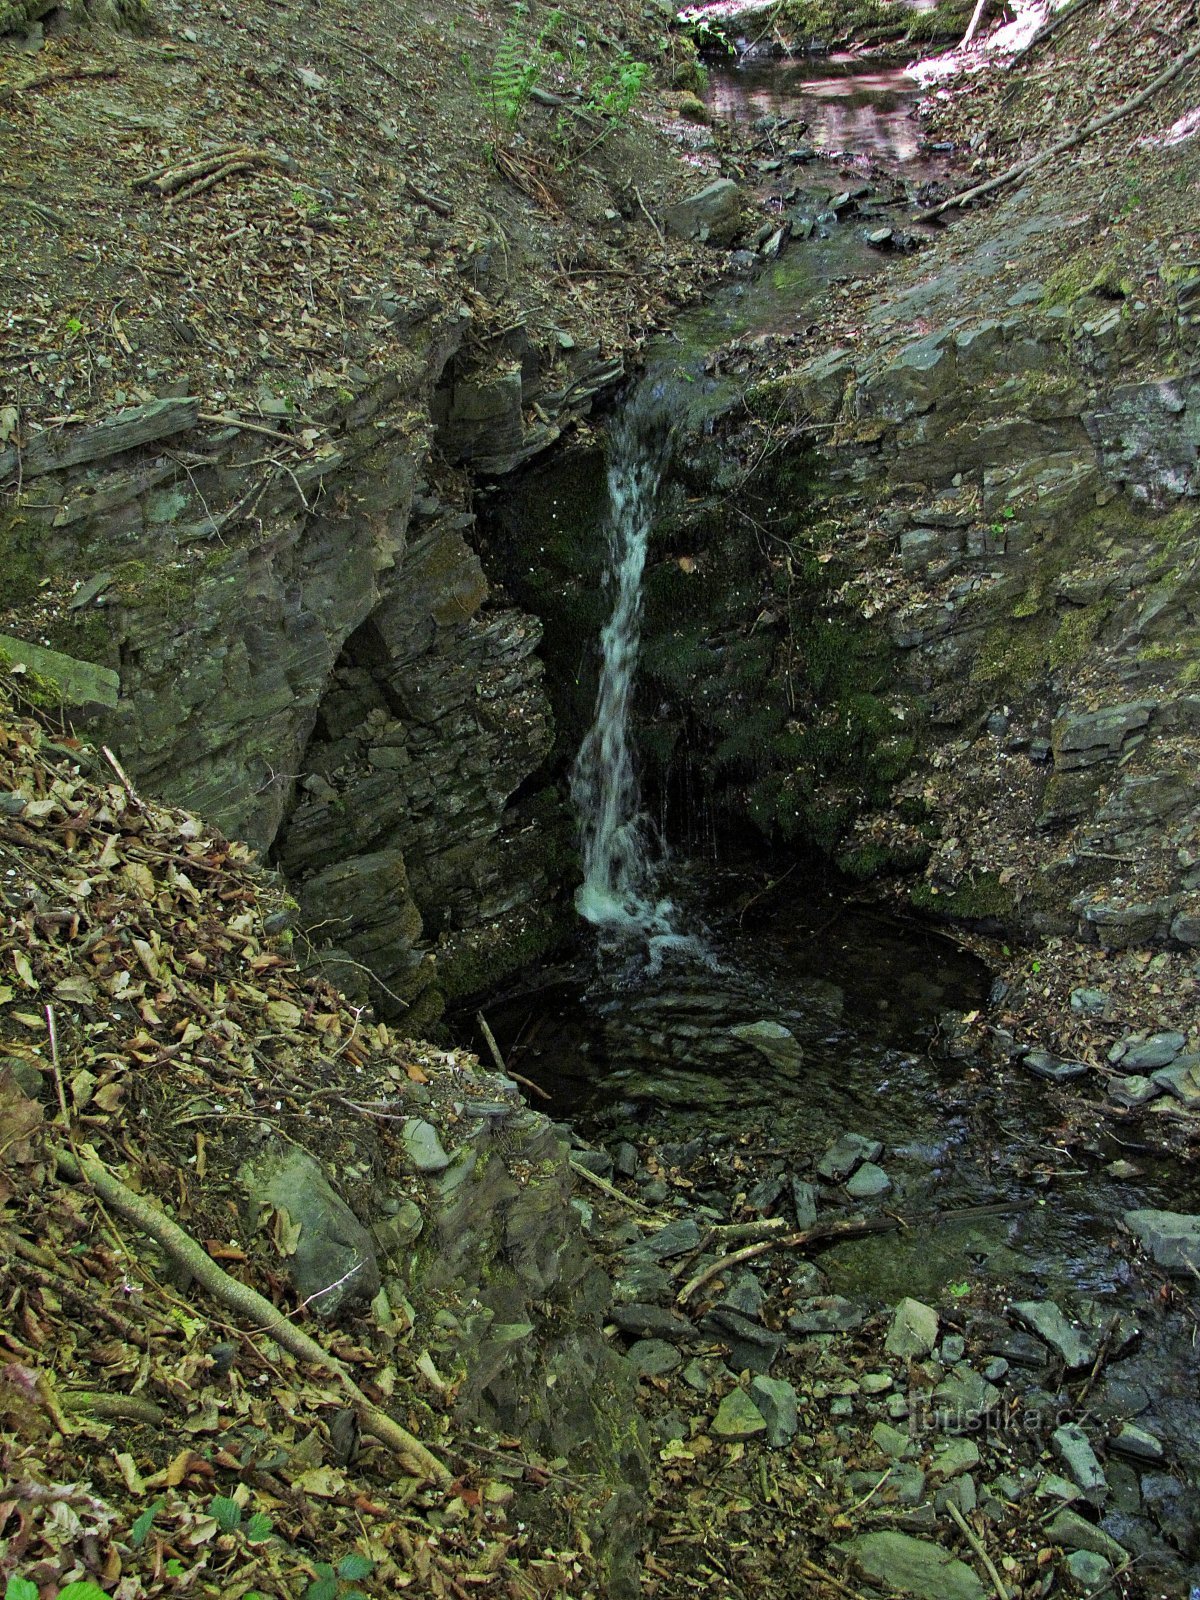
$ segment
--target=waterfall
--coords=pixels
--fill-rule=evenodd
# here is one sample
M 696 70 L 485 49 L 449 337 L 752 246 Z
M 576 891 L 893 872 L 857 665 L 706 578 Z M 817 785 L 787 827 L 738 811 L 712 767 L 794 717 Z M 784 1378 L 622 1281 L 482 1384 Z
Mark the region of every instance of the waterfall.
M 580 815 L 584 878 L 575 900 L 580 915 L 609 935 L 645 938 L 656 956 L 677 938 L 671 925 L 671 902 L 654 899 L 650 825 L 642 809 L 629 737 L 629 708 L 640 645 L 642 582 L 655 497 L 667 463 L 669 443 L 666 417 L 645 385 L 611 429 L 608 477 L 609 580 L 616 590 L 612 613 L 601 634 L 601 669 L 593 723 L 582 744 L 572 773 L 571 794 Z

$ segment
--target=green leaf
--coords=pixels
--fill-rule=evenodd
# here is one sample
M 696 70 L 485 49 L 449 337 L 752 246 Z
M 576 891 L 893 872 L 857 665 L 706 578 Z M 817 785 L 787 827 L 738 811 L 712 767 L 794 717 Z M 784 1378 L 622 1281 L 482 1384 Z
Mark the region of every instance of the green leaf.
M 273 1521 L 271 1517 L 261 1512 L 256 1512 L 250 1517 L 245 1526 L 244 1531 L 247 1542 L 256 1543 L 262 1542 L 269 1538 L 273 1529 Z
M 105 1591 L 93 1582 L 89 1581 L 77 1581 L 69 1584 L 59 1591 L 58 1600 L 110 1600 Z
M 240 1525 L 242 1516 L 241 1507 L 232 1498 L 217 1496 L 209 1505 L 208 1512 L 217 1522 L 221 1529 L 226 1532 L 236 1531 Z
M 953 1297 L 960 1298 L 967 1296 L 971 1291 L 971 1285 L 968 1280 L 958 1283 L 948 1285 L 948 1291 Z
M 372 1560 L 358 1553 L 352 1553 L 343 1557 L 338 1563 L 336 1569 L 337 1575 L 344 1580 L 355 1581 L 362 1580 L 370 1576 L 374 1569 L 374 1564 Z
M 309 1585 L 305 1592 L 304 1600 L 336 1600 L 339 1586 L 336 1577 L 331 1575 L 319 1578 Z
M 183 1561 L 178 1558 L 170 1558 L 165 1564 L 165 1570 L 167 1574 L 172 1577 L 182 1577 L 186 1571 Z
M 8 1579 L 6 1587 L 4 1600 L 39 1600 L 39 1592 L 36 1586 L 29 1580 L 14 1576 Z
M 144 1543 L 150 1531 L 158 1512 L 162 1509 L 164 1503 L 160 1500 L 155 1502 L 140 1513 L 132 1525 L 130 1532 L 130 1542 L 136 1548 L 140 1548 Z
M 369 1597 L 364 1594 L 361 1590 L 355 1589 L 343 1590 L 339 1600 L 369 1600 Z

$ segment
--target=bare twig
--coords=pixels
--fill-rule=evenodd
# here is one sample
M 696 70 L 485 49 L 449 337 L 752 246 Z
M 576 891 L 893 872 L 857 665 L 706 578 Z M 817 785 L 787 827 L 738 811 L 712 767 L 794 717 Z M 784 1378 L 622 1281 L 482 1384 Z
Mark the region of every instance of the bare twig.
M 994 1587 L 998 1600 L 1009 1600 L 1009 1594 L 982 1542 L 952 1500 L 947 1500 L 947 1509 L 973 1550 L 984 1566 Z
M 573 1159 L 568 1162 L 572 1171 L 612 1198 L 639 1212 L 649 1215 L 654 1215 L 651 1208 L 625 1194 L 614 1186 Z
M 1190 48 L 1177 58 L 1142 90 L 1109 112 L 1078 129 L 1046 150 L 1012 166 L 996 176 L 917 214 L 915 220 L 922 222 L 934 220 L 948 210 L 961 207 L 1029 175 L 1054 158 L 1076 147 L 1147 104 L 1158 92 L 1177 77 L 1200 56 L 1200 38 Z

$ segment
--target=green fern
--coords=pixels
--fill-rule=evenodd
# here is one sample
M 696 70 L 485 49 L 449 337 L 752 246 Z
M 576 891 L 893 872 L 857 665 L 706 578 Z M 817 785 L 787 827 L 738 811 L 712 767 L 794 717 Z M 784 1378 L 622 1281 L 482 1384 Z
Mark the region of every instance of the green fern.
M 563 19 L 559 10 L 551 12 L 532 43 L 527 40 L 522 26 L 527 13 L 526 5 L 518 3 L 514 8 L 513 17 L 498 46 L 486 83 L 496 120 L 509 129 L 515 128 L 543 70 L 545 42 Z

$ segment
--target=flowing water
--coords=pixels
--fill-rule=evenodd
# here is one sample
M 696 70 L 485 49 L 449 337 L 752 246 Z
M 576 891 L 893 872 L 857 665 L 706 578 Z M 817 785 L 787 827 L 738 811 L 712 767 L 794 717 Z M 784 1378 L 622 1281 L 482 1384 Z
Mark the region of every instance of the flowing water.
M 646 387 L 622 413 L 610 433 L 609 496 L 609 581 L 615 590 L 613 610 L 600 638 L 601 662 L 594 721 L 579 750 L 572 775 L 571 793 L 580 818 L 584 879 L 575 899 L 580 915 L 603 931 L 658 940 L 673 936 L 669 901 L 654 901 L 651 829 L 643 810 L 629 735 L 629 708 L 640 644 L 643 575 L 656 495 L 667 460 L 669 441 L 667 418 Z

